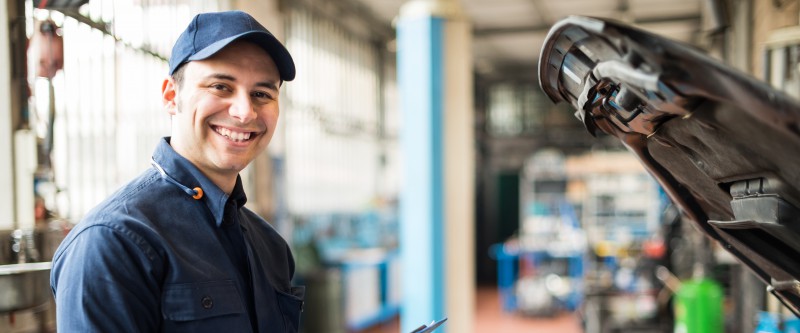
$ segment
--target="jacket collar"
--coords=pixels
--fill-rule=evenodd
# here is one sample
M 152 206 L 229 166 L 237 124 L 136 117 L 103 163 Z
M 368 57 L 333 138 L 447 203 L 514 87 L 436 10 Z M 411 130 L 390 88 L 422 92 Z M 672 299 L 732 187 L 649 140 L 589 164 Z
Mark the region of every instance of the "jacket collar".
M 226 194 L 200 171 L 197 167 L 188 160 L 176 152 L 169 144 L 170 137 L 164 137 L 159 142 L 153 154 L 153 161 L 159 165 L 165 172 L 167 176 L 186 187 L 192 189 L 199 186 L 203 191 L 203 195 L 199 200 L 203 201 L 208 207 L 214 218 L 215 223 L 219 228 L 223 223 L 226 204 L 229 200 L 239 209 L 243 207 L 247 200 L 241 181 L 241 177 L 237 175 L 236 183 L 231 194 Z

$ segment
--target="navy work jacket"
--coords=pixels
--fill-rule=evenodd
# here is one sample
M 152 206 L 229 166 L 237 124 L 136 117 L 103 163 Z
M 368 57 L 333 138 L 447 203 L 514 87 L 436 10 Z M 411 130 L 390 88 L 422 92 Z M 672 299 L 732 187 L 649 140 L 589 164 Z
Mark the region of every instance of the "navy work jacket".
M 153 154 L 153 166 L 92 210 L 66 237 L 54 255 L 50 284 L 56 300 L 58 332 L 297 332 L 303 301 L 303 288 L 290 285 L 294 270 L 294 261 L 287 243 L 268 223 L 243 206 L 246 200 L 239 178 L 230 197 L 224 193 L 187 160 L 175 152 L 169 144 L 169 138 L 163 138 Z

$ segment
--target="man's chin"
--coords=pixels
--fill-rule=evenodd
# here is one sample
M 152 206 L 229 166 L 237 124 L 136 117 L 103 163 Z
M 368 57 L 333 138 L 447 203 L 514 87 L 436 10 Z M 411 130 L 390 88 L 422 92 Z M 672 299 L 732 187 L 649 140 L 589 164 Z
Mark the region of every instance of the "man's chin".
M 221 173 L 225 173 L 229 174 L 238 173 L 250 164 L 250 160 L 245 161 L 239 160 L 223 160 L 218 163 L 218 168 Z

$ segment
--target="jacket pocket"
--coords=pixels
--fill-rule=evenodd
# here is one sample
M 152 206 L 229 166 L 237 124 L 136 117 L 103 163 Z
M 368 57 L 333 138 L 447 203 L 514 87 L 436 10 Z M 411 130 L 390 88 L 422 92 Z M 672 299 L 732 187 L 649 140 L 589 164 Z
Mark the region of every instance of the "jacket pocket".
M 189 321 L 198 320 L 220 316 L 243 313 L 244 309 L 239 292 L 232 280 L 225 280 L 221 281 L 214 281 L 194 283 L 170 284 L 166 285 L 162 297 L 162 312 L 165 319 L 173 321 Z
M 303 308 L 305 290 L 305 286 L 298 286 L 296 287 L 291 287 L 288 293 L 276 290 L 278 303 L 283 317 L 287 333 L 294 333 L 298 332 L 300 320 L 300 313 L 302 312 Z

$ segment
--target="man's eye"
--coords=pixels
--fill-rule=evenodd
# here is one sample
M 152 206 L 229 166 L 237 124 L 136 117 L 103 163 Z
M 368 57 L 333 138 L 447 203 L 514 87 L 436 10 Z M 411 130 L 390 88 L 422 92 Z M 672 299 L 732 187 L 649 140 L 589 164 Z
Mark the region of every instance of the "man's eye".
M 226 86 L 222 84 L 215 84 L 211 85 L 211 88 L 217 90 L 227 90 L 227 86 Z
M 268 94 L 268 93 L 257 91 L 258 92 L 253 92 L 252 95 L 253 97 L 261 99 L 264 98 L 271 99 L 271 95 Z

